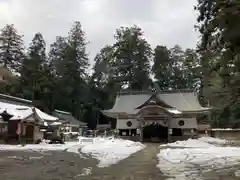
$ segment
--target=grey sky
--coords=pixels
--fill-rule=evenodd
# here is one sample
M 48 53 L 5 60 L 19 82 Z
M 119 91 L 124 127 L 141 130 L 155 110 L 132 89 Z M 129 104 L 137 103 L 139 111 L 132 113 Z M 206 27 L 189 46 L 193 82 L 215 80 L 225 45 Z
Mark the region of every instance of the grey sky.
M 24 39 L 27 46 L 35 33 L 40 31 L 43 35 L 48 45 L 54 41 L 56 36 L 59 35 L 66 36 L 73 22 L 77 20 L 81 22 L 89 42 L 88 49 L 91 58 L 105 45 L 113 42 L 113 36 L 116 28 L 122 26 L 135 24 L 140 26 L 145 33 L 146 38 L 153 48 L 158 44 L 165 45 L 172 47 L 176 44 L 178 44 L 185 48 L 194 48 L 197 41 L 198 33 L 193 29 L 196 22 L 196 15 L 193 9 L 193 5 L 196 4 L 196 0 L 0 0 L 0 28 L 1 28 L 8 23 L 13 23 L 21 34 L 24 34 Z

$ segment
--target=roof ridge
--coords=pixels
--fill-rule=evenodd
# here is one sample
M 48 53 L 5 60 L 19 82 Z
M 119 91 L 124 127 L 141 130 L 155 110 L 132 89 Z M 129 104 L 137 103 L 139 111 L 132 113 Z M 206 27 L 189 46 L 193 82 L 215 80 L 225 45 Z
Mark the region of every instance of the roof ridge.
M 138 95 L 147 94 L 151 95 L 155 93 L 156 92 L 150 91 L 122 91 L 117 94 L 119 95 Z
M 137 91 L 121 91 L 117 94 L 120 95 L 138 95 L 147 94 L 151 95 L 155 94 L 168 93 L 188 93 L 192 92 L 192 93 L 196 91 L 193 89 L 176 89 L 174 90 L 164 90 L 156 91 L 156 92 L 149 90 L 139 91 L 135 90 Z
M 176 89 L 172 90 L 163 90 L 156 92 L 157 94 L 166 93 L 186 93 L 195 92 L 194 89 Z
M 71 112 L 63 111 L 57 109 L 53 110 L 58 113 L 60 113 L 68 115 L 72 115 L 72 113 Z
M 189 104 L 184 97 L 184 96 L 180 91 L 180 93 L 183 98 L 183 100 L 188 106 L 192 108 L 192 105 Z
M 9 95 L 0 93 L 0 98 L 6 98 L 4 99 L 14 100 L 25 103 L 33 103 L 33 101 L 26 99 L 21 98 L 14 96 Z

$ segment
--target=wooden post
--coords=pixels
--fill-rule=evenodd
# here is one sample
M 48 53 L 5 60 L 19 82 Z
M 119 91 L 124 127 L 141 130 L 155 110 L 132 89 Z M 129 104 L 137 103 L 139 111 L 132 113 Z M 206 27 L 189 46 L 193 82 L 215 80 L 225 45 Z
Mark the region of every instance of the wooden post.
M 170 120 L 171 122 L 172 118 L 171 116 L 168 116 L 168 143 L 171 143 L 172 140 L 170 130 L 171 132 L 171 129 L 169 125 L 170 125 Z
M 141 117 L 139 117 L 140 125 L 140 142 L 143 142 L 143 121 Z
M 22 126 L 21 128 L 22 125 L 21 120 L 18 120 L 17 125 L 16 133 L 18 136 L 18 143 L 21 144 L 21 140 Z
M 20 123 L 19 127 L 20 125 L 19 130 L 20 128 L 19 132 L 20 130 L 19 135 L 19 144 L 21 144 L 22 139 L 21 138 L 22 128 L 22 124 L 23 123 L 19 122 Z

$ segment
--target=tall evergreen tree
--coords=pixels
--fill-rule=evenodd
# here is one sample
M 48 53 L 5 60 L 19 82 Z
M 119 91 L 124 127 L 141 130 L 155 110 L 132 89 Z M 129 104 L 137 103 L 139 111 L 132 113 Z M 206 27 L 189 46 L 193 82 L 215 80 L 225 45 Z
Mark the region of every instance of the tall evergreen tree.
M 198 59 L 197 55 L 194 50 L 187 49 L 185 52 L 180 46 L 176 45 L 176 46 L 170 49 L 164 46 L 157 46 L 154 51 L 154 62 L 152 68 L 152 70 L 155 76 L 155 80 L 158 84 L 160 89 L 164 90 L 165 89 L 191 89 L 195 87 L 197 82 L 196 80 L 198 71 Z
M 235 0 L 231 1 L 225 1 L 215 0 L 213 1 L 199 0 L 196 9 L 199 13 L 198 21 L 199 23 L 199 30 L 202 35 L 201 42 L 199 46 L 199 50 L 202 56 L 202 62 L 201 62 L 204 67 L 204 88 L 208 87 L 211 76 L 212 71 L 218 72 L 218 74 L 222 77 L 223 81 L 222 89 L 229 91 L 229 94 L 236 95 L 240 87 L 236 84 L 239 84 L 239 74 L 240 70 L 239 59 L 240 47 L 239 43 L 240 35 L 239 31 L 240 25 L 237 23 L 240 18 L 239 13 L 240 7 L 238 1 Z M 233 95 L 232 99 L 237 99 Z
M 172 89 L 185 89 L 186 87 L 186 83 L 185 78 L 183 72 L 184 53 L 184 52 L 180 46 L 179 45 L 175 45 L 174 47 L 170 49 L 170 56 L 171 68 L 170 85 Z
M 201 83 L 201 75 L 202 71 L 201 70 L 201 66 L 199 60 L 199 58 L 195 50 L 191 49 L 186 49 L 184 53 L 183 70 L 183 78 L 185 78 L 186 88 L 192 89 L 193 88 L 198 91 L 200 91 L 199 90 Z
M 82 29 L 80 22 L 75 22 L 69 33 L 68 37 L 64 38 L 62 37 L 58 37 L 56 42 L 51 45 L 50 55 L 50 63 L 56 71 L 57 77 L 57 88 L 58 90 L 55 101 L 57 105 L 57 108 L 72 112 L 75 116 L 79 117 L 83 114 L 81 112 L 82 107 L 86 101 L 86 95 L 84 94 L 86 91 L 86 81 L 88 78 L 87 70 L 89 65 L 88 60 L 88 56 L 86 52 L 86 47 L 87 43 L 86 41 L 85 34 Z
M 171 87 L 170 84 L 171 71 L 170 56 L 170 51 L 164 46 L 157 46 L 154 50 L 154 58 L 152 69 L 152 71 L 154 74 L 155 81 L 158 83 L 160 89 L 163 90 L 169 89 Z
M 103 122 L 101 123 L 107 123 L 109 122 L 105 119 L 108 117 L 101 116 L 100 110 L 104 109 L 108 109 L 112 108 L 115 98 L 116 94 L 119 90 L 118 85 L 113 77 L 112 66 L 111 66 L 113 59 L 113 50 L 112 46 L 106 45 L 108 46 L 103 47 L 94 59 L 93 73 L 87 85 L 88 85 L 88 101 L 87 101 L 89 105 L 85 106 L 86 112 L 84 116 L 88 120 L 89 126 L 94 129 L 98 118 L 99 122 Z
M 72 69 L 73 68 L 75 67 L 76 69 L 75 70 L 77 74 L 78 72 L 79 77 L 84 78 L 84 76 L 87 76 L 87 70 L 89 66 L 88 57 L 86 50 L 87 40 L 86 42 L 85 34 L 79 21 L 75 22 L 71 30 L 70 30 L 68 38 L 67 38 L 69 46 L 68 47 L 69 58 L 68 62 L 71 63 L 75 64 L 76 66 L 73 65 Z M 71 62 L 72 59 L 74 59 L 75 60 Z
M 99 52 L 94 59 L 95 65 L 94 63 L 93 69 L 93 73 L 92 77 L 97 86 L 101 88 L 105 86 L 109 80 L 110 79 L 111 79 L 113 75 L 112 68 L 113 58 L 114 60 L 113 53 L 113 47 L 111 46 L 106 46 L 100 50 L 100 54 Z
M 94 83 L 94 85 L 100 96 L 97 98 L 99 103 L 102 108 L 109 108 L 111 107 L 113 102 L 116 95 L 120 90 L 120 88 L 119 84 L 114 77 L 113 67 L 112 64 L 114 59 L 113 54 L 113 47 L 111 46 L 105 46 L 105 47 L 101 49 L 100 54 L 99 52 L 95 58 L 95 63 L 93 69 L 92 79 Z
M 57 35 L 56 40 L 53 44 L 50 45 L 50 51 L 48 56 L 50 63 L 51 66 L 53 67 L 55 75 L 58 77 L 62 77 L 64 74 L 64 62 L 66 51 L 68 46 L 67 39 L 64 37 L 58 36 Z
M 136 26 L 130 27 L 122 27 L 116 31 L 115 40 L 116 38 L 116 43 L 113 45 L 114 49 L 114 63 L 113 68 L 115 68 L 116 78 L 123 85 L 127 85 L 131 89 L 140 90 L 147 89 L 151 83 L 149 76 L 150 70 L 150 60 L 152 53 L 150 46 L 144 38 L 142 30 Z
M 18 71 L 20 70 L 20 66 L 23 58 L 23 43 L 22 36 L 18 34 L 16 28 L 15 30 L 14 25 L 7 25 L 2 29 L 0 31 L 0 62 L 4 67 L 9 69 L 12 70 Z
M 210 1 L 204 0 L 198 0 L 198 5 L 195 7 L 199 14 L 198 19 L 198 28 L 201 35 L 201 41 L 199 45 L 199 50 L 201 57 L 201 63 L 203 67 L 203 89 L 207 97 L 210 101 L 212 105 L 217 106 L 221 105 L 224 109 L 231 107 L 230 112 L 229 123 L 234 119 L 239 119 L 239 117 L 233 117 L 236 107 L 240 107 L 240 98 L 239 94 L 240 88 L 240 59 L 240 46 L 239 42 L 240 38 L 240 34 L 239 32 L 240 26 L 238 22 L 240 19 L 240 8 L 238 0 L 226 1 L 214 0 Z M 222 79 L 216 82 L 221 82 L 221 84 L 213 82 L 217 79 Z M 213 88 L 217 86 L 221 88 Z
M 48 99 L 44 97 L 47 95 L 48 90 L 47 86 L 53 82 L 49 82 L 49 76 L 50 78 L 45 49 L 46 51 L 46 45 L 44 40 L 42 34 L 38 33 L 36 33 L 29 47 L 27 55 L 24 59 L 22 64 L 21 73 L 21 77 L 20 77 L 23 95 L 24 97 L 28 99 L 32 99 L 35 103 L 36 105 L 41 107 L 48 111 L 49 108 L 46 102 L 44 102 Z

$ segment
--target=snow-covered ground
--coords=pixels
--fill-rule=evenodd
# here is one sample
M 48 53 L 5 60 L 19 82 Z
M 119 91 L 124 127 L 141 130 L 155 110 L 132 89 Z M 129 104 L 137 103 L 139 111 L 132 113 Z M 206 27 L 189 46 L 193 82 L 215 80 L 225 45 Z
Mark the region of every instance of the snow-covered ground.
M 195 139 L 189 139 L 185 141 L 177 141 L 173 143 L 171 143 L 160 145 L 160 147 L 173 147 L 171 148 L 178 147 L 190 148 L 193 147 L 203 147 L 218 146 L 216 145 L 220 146 L 223 145 L 227 143 L 227 140 L 215 138 L 209 137 L 201 137 L 203 138 Z
M 0 147 L 0 151 L 57 151 L 66 150 L 70 148 L 70 149 L 75 147 L 78 146 L 80 147 L 80 144 L 77 142 L 68 142 L 64 144 L 49 144 L 45 143 L 37 144 L 29 144 L 22 146 L 24 145 L 9 145 L 1 144 Z
M 115 164 L 121 160 L 126 158 L 130 156 L 132 154 L 144 148 L 145 146 L 139 142 L 135 142 L 127 140 L 110 138 L 96 138 L 93 143 L 90 143 L 84 146 L 81 150 L 81 152 L 91 155 L 95 158 L 99 160 L 98 168 L 99 167 L 106 167 L 112 165 L 110 164 Z
M 201 179 L 200 176 L 205 172 L 219 169 L 223 168 L 232 167 L 235 165 L 240 165 L 240 147 L 220 147 L 226 143 L 226 140 L 204 137 L 205 138 L 194 139 L 190 139 L 186 141 L 180 141 L 170 144 L 159 146 L 167 149 L 161 149 L 159 154 L 157 155 L 160 163 L 156 166 L 165 174 L 174 177 L 179 180 L 197 179 Z
M 62 151 L 64 150 L 68 152 L 79 153 L 79 149 L 83 153 L 90 155 L 98 160 L 99 160 L 99 162 L 98 166 L 101 167 L 106 167 L 116 163 L 128 157 L 132 154 L 144 148 L 145 146 L 139 142 L 135 142 L 121 139 L 107 138 L 82 138 L 77 142 L 67 142 L 64 144 L 49 144 L 45 143 L 28 145 L 23 146 L 21 145 L 0 145 L 0 151 L 40 151 L 38 152 L 45 151 Z

